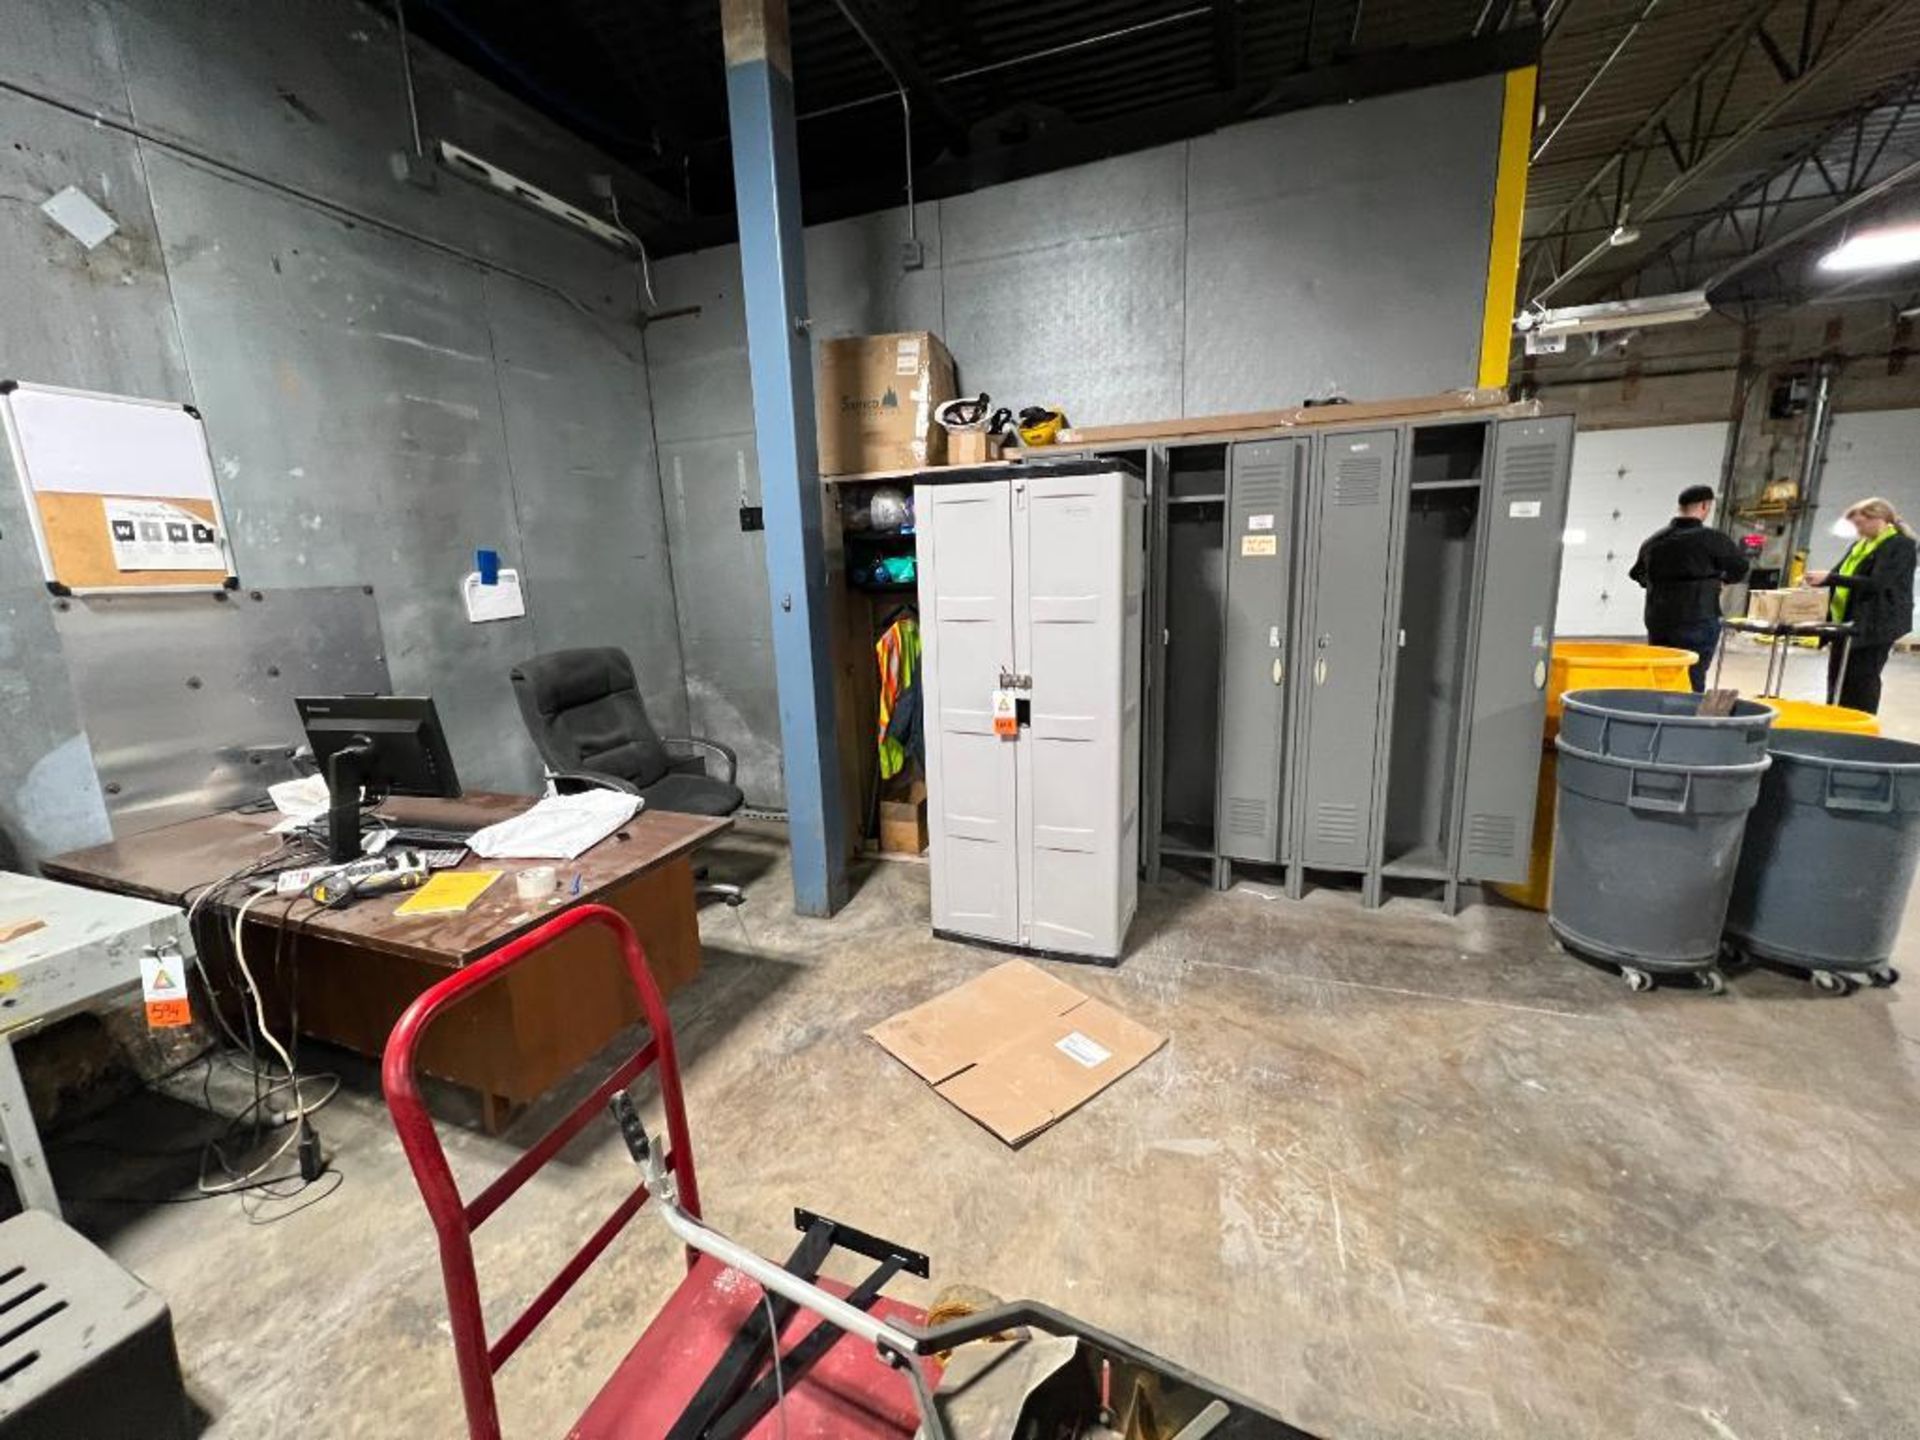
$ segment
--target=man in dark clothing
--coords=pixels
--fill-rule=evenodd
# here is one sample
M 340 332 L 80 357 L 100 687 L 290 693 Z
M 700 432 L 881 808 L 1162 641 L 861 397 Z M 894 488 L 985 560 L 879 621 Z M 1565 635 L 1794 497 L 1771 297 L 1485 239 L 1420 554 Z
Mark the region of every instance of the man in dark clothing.
M 1739 581 L 1748 573 L 1749 562 L 1729 536 L 1705 525 L 1715 497 L 1711 487 L 1696 484 L 1679 493 L 1677 517 L 1643 543 L 1628 576 L 1647 591 L 1644 618 L 1650 644 L 1690 650 L 1697 656 L 1689 674 L 1694 692 L 1703 691 L 1708 670 L 1718 644 L 1721 625 L 1720 586 Z

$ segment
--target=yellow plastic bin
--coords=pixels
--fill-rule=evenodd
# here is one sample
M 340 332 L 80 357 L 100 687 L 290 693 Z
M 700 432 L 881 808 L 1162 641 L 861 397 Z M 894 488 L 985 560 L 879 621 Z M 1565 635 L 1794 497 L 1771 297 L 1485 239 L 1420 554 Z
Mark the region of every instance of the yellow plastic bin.
M 1529 877 L 1526 882 L 1518 884 L 1495 883 L 1490 888 L 1512 903 L 1539 911 L 1548 909 L 1551 877 L 1551 865 L 1557 788 L 1556 751 L 1549 749 L 1541 755 L 1531 844 Z
M 1691 689 L 1689 671 L 1695 660 L 1693 652 L 1678 648 L 1614 642 L 1556 641 L 1552 649 L 1547 698 L 1545 738 L 1549 745 L 1558 732 L 1562 708 L 1561 698 L 1565 691 L 1588 689 L 1640 689 L 1682 692 Z
M 1864 711 L 1816 702 L 1766 697 L 1762 701 L 1776 711 L 1773 729 L 1808 730 L 1878 735 L 1880 730 L 1876 716 Z

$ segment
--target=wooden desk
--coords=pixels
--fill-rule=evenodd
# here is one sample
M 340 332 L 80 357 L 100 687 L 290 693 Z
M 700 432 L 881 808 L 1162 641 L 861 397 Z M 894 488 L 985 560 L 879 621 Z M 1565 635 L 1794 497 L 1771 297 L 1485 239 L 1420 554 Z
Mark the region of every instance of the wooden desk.
M 634 925 L 663 994 L 670 994 L 697 974 L 701 958 L 690 851 L 731 826 L 730 820 L 649 809 L 574 862 L 482 860 L 469 856 L 460 869 L 506 871 L 467 911 L 457 915 L 405 918 L 394 915 L 407 894 L 368 898 L 342 910 L 323 910 L 301 897 L 260 899 L 247 914 L 246 951 L 254 976 L 270 994 L 277 930 L 285 934 L 284 983 L 275 1010 L 298 1016 L 299 1031 L 377 1058 L 405 1005 L 448 973 L 535 927 L 570 903 L 597 901 L 618 910 Z M 479 1091 L 488 1127 L 498 1127 L 512 1106 L 533 1099 L 570 1073 L 640 1015 L 617 954 L 602 935 L 588 930 L 571 934 L 466 1001 L 431 1031 L 420 1055 L 424 1071 Z M 279 816 L 226 811 L 59 856 L 41 866 L 50 878 L 184 906 L 205 886 L 280 849 L 283 840 L 267 833 Z M 458 801 L 392 799 L 381 812 L 408 824 L 479 826 L 516 814 L 531 798 L 478 792 Z M 521 902 L 512 872 L 542 864 L 555 864 L 562 882 L 555 902 Z M 235 885 L 217 908 L 228 916 L 248 892 Z M 576 872 L 582 885 L 577 898 L 569 892 Z

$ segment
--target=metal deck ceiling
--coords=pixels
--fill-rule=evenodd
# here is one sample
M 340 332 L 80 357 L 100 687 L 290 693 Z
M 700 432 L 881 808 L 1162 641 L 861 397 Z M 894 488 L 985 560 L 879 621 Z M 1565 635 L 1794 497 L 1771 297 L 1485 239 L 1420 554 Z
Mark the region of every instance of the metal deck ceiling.
M 1910 102 L 1920 71 L 1919 0 L 848 0 L 894 53 L 914 87 L 912 143 L 920 195 L 939 195 L 1196 134 L 1257 114 L 1496 68 L 1540 47 L 1542 68 L 1520 300 L 1565 304 L 1699 285 L 1757 253 L 1714 297 L 1729 305 L 1793 304 L 1825 289 L 1810 260 L 1850 225 L 1904 212 L 1918 187 L 1899 173 L 1920 158 L 1920 110 Z M 652 215 L 651 237 L 665 249 L 711 242 L 730 228 L 731 195 L 718 0 L 405 0 L 414 29 L 640 169 L 676 204 Z M 885 68 L 848 21 L 841 0 L 790 0 L 807 215 L 814 220 L 899 203 L 904 188 L 899 102 Z M 1637 242 L 1613 248 L 1605 240 L 1623 222 L 1639 230 Z M 1836 207 L 1847 219 L 1818 225 Z M 1803 243 L 1779 242 L 1806 227 Z

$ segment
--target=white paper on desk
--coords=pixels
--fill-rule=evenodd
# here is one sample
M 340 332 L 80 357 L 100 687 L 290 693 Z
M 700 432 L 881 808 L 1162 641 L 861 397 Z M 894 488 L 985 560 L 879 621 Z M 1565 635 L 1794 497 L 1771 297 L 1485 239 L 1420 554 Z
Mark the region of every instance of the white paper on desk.
M 271 828 L 270 834 L 286 834 L 325 816 L 329 808 L 330 797 L 324 777 L 313 775 L 279 782 L 268 787 L 268 794 L 277 809 L 284 818 Z
M 483 859 L 574 859 L 631 820 L 643 803 L 637 796 L 601 787 L 575 794 L 550 796 L 541 800 L 520 815 L 480 830 L 468 839 L 468 849 Z

